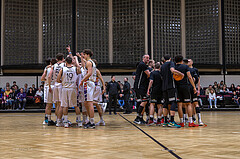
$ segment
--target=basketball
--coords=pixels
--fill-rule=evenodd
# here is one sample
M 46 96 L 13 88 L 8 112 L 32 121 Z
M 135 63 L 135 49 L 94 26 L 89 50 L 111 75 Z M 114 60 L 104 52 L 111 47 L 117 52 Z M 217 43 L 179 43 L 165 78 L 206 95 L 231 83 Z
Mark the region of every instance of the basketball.
M 183 76 L 175 74 L 173 74 L 173 78 L 177 81 L 179 81 L 183 79 L 184 78 L 184 74 Z

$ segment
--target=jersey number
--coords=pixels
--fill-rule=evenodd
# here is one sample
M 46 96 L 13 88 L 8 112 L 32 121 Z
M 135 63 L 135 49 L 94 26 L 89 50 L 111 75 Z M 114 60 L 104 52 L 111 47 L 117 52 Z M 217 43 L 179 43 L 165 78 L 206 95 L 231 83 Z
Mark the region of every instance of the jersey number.
M 70 80 L 71 81 L 73 77 L 73 73 L 67 73 L 67 80 L 69 81 Z

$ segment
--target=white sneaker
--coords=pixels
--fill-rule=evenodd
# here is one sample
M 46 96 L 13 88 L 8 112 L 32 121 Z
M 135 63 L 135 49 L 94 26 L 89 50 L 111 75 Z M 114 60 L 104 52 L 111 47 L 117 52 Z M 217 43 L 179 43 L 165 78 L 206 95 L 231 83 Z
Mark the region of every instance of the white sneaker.
M 107 106 L 107 103 L 103 103 L 102 105 L 103 107 L 102 108 L 104 114 Z
M 57 122 L 56 127 L 63 127 L 64 126 L 62 122 Z
M 69 127 L 69 123 L 68 122 L 64 122 L 64 127 L 67 128 Z
M 200 126 L 204 126 L 204 124 L 201 120 L 198 124 Z
M 43 122 L 43 125 L 47 125 L 49 124 L 45 122 L 45 119 Z
M 83 125 L 84 124 L 80 121 L 79 123 L 78 121 L 78 127 L 82 127 Z
M 101 120 L 95 125 L 98 126 L 105 126 L 105 122 L 102 120 L 101 122 Z
M 217 106 L 214 107 L 217 108 Z

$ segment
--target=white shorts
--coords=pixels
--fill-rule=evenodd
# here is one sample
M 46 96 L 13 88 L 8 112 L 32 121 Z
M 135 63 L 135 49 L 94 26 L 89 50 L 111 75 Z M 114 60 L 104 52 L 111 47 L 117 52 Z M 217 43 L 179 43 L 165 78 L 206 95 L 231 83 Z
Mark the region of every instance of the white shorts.
M 95 88 L 95 83 L 91 81 L 88 81 L 83 83 L 84 87 L 84 101 L 93 101 L 93 97 Z
M 84 101 L 84 92 L 83 91 L 79 91 L 78 94 L 78 103 L 83 103 Z
M 76 107 L 77 105 L 77 92 L 76 88 L 62 88 L 62 92 L 61 103 L 61 107 Z
M 93 95 L 94 99 L 92 99 L 96 102 L 102 102 L 102 93 L 101 86 L 97 86 L 95 87 L 94 96 Z
M 49 92 L 49 87 L 47 86 L 44 87 L 44 103 L 53 103 L 53 97 L 54 85 L 51 85 L 52 92 Z
M 53 92 L 53 101 L 56 102 L 61 102 L 62 90 L 62 85 L 58 85 L 56 86 L 55 84 Z

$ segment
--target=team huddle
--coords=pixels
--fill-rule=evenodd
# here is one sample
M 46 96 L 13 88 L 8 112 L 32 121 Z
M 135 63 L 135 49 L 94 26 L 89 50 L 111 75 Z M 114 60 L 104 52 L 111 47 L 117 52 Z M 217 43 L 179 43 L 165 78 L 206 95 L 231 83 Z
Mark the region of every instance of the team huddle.
M 65 60 L 62 53 L 57 54 L 56 59 L 55 58 L 47 60 L 47 65 L 44 70 L 41 80 L 45 81 L 44 90 L 44 101 L 46 104 L 45 115 L 45 119 L 43 123 L 49 125 L 49 126 L 54 125 L 58 127 L 68 127 L 72 124 L 68 119 L 68 107 L 75 107 L 77 126 L 87 128 L 95 128 L 94 115 L 94 109 L 93 105 L 95 105 L 99 113 L 100 121 L 96 125 L 106 126 L 103 117 L 103 108 L 101 107 L 102 95 L 105 91 L 105 87 L 104 82 L 102 76 L 100 72 L 96 66 L 96 60 L 92 60 L 91 57 L 94 53 L 89 49 L 85 49 L 81 54 L 77 53 L 75 57 L 71 54 L 70 47 L 66 47 L 69 53 Z M 56 123 L 51 118 L 51 109 L 54 103 L 55 107 Z M 81 113 L 79 105 L 81 105 L 82 111 L 83 120 L 81 120 Z M 81 60 L 80 64 L 78 60 L 78 56 Z M 102 82 L 103 91 L 101 87 Z
M 155 63 L 153 60 L 149 61 L 149 55 L 144 55 L 143 60 L 139 63 L 137 67 L 135 80 L 134 85 L 134 89 L 136 93 L 138 99 L 137 106 L 137 118 L 133 121 L 137 124 L 146 124 L 149 126 L 155 124 L 158 126 L 162 125 L 164 127 L 173 127 L 177 128 L 184 127 L 188 122 L 188 126 L 191 127 L 203 126 L 204 124 L 201 119 L 200 109 L 198 102 L 198 96 L 200 92 L 200 79 L 199 74 L 197 69 L 193 67 L 193 61 L 190 59 L 183 59 L 183 56 L 179 55 L 175 57 L 175 63 L 171 61 L 171 57 L 169 55 L 165 55 L 160 64 L 160 62 Z M 177 107 L 180 120 L 180 124 L 177 124 L 174 119 L 175 113 Z M 155 109 L 156 107 L 157 119 L 154 122 L 154 115 Z M 145 111 L 147 116 L 146 121 L 142 118 Z M 196 122 L 195 113 L 198 117 L 198 125 Z M 198 89 L 197 91 L 196 84 Z

